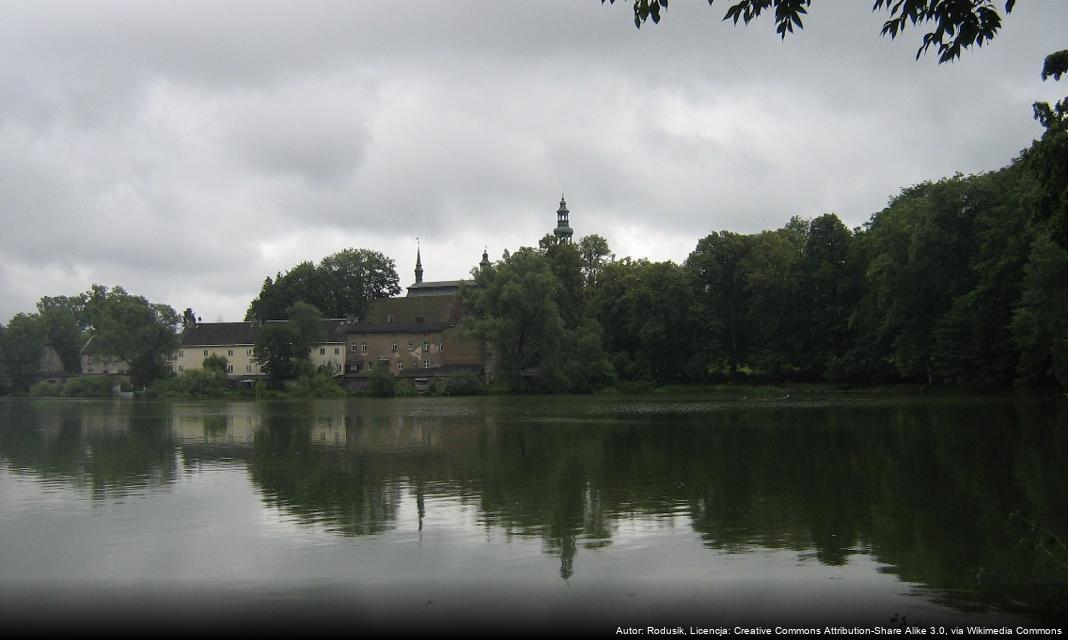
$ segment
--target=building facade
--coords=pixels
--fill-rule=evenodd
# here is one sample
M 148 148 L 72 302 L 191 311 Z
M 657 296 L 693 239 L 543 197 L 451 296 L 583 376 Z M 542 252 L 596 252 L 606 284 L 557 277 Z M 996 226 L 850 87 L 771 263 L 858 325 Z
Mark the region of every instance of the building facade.
M 182 333 L 180 346 L 171 361 L 172 372 L 177 373 L 187 370 L 202 369 L 204 360 L 211 356 L 221 356 L 227 359 L 227 376 L 233 379 L 258 378 L 266 376 L 254 359 L 254 346 L 259 330 L 264 326 L 287 321 L 267 321 L 263 323 L 247 321 L 245 322 L 200 323 L 187 327 Z M 345 339 L 341 329 L 347 320 L 343 319 L 321 319 L 323 341 L 312 344 L 309 350 L 309 358 L 313 366 L 331 371 L 336 376 L 343 375 L 345 362 Z

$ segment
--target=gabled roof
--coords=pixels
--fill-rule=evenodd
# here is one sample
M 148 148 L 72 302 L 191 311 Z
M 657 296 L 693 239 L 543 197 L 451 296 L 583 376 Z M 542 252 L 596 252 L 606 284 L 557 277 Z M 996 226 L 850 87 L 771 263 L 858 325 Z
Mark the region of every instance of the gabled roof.
M 349 333 L 417 332 L 428 331 L 439 331 L 457 324 L 463 318 L 463 307 L 460 295 L 421 296 L 381 299 L 371 303 L 364 317 L 357 318 L 358 322 L 346 325 L 343 330 Z

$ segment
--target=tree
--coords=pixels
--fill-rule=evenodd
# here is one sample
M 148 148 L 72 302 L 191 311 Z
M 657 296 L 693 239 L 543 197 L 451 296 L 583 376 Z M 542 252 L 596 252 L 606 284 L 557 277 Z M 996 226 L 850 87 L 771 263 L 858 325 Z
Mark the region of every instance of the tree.
M 561 291 L 561 286 L 545 256 L 525 246 L 475 277 L 477 286 L 465 290 L 469 316 L 465 321 L 468 332 L 488 342 L 498 357 L 498 368 L 508 385 L 514 390 L 522 390 L 549 380 L 554 356 L 559 353 L 559 346 L 564 334 L 564 324 L 557 301 Z
M 693 311 L 693 293 L 686 272 L 673 262 L 654 262 L 624 259 L 605 265 L 591 295 L 592 316 L 603 328 L 605 346 L 619 375 L 622 379 L 668 381 L 684 378 L 694 352 Z
M 704 340 L 702 347 L 707 353 L 708 368 L 716 370 L 721 367 L 713 360 L 721 360 L 729 370 L 731 376 L 735 376 L 749 348 L 750 327 L 745 318 L 748 301 L 746 264 L 752 243 L 743 235 L 727 231 L 713 233 L 700 240 L 685 262 L 685 268 L 689 274 L 694 292 L 701 326 L 697 329 Z
M 197 325 L 198 319 L 195 313 L 192 309 L 187 307 L 182 314 L 182 324 L 183 328 L 191 327 Z
M 341 317 L 347 314 L 363 315 L 370 301 L 400 293 L 399 281 L 393 260 L 378 252 L 361 249 L 347 249 L 321 259 L 319 266 L 305 260 L 284 274 L 278 273 L 274 279 L 266 277 L 259 295 L 250 304 L 245 320 L 285 320 L 287 310 L 298 301 L 315 306 L 330 317 Z
M 1068 252 L 1047 236 L 1040 236 L 1034 243 L 1026 269 L 1022 299 L 1012 318 L 1011 327 L 1014 340 L 1020 351 L 1019 371 L 1021 382 L 1039 384 L 1055 380 L 1068 389 L 1068 284 Z
M 55 350 L 59 356 L 67 372 L 80 372 L 80 351 L 86 341 L 84 335 L 88 327 L 88 320 L 85 311 L 85 301 L 83 296 L 44 296 L 37 303 L 38 314 L 45 332 L 47 341 Z
M 599 330 L 584 319 L 581 304 L 583 297 L 581 267 L 577 250 L 571 244 L 550 243 L 544 244 L 543 253 L 527 247 L 521 248 L 490 267 L 475 272 L 476 286 L 464 288 L 466 315 L 464 331 L 487 342 L 497 358 L 498 370 L 506 383 L 515 391 L 588 391 L 608 384 L 615 378 L 601 345 Z
M 799 348 L 798 366 L 821 376 L 828 363 L 842 354 L 847 326 L 846 322 L 854 301 L 848 295 L 846 285 L 848 281 L 847 262 L 852 234 L 835 214 L 825 214 L 812 220 L 806 235 L 799 265 L 800 272 L 798 280 L 801 309 L 802 334 L 796 337 Z
M 318 308 L 313 305 L 302 302 L 297 302 L 286 310 L 288 321 L 288 327 L 293 335 L 293 348 L 295 357 L 300 361 L 309 361 L 311 345 L 324 341 L 325 335 L 321 320 L 322 316 Z
M 209 372 L 213 373 L 217 376 L 224 377 L 227 373 L 228 361 L 226 357 L 218 354 L 213 354 L 204 358 L 202 365 L 203 370 Z
M 319 269 L 325 273 L 331 296 L 329 304 L 317 305 L 328 317 L 338 318 L 346 314 L 363 315 L 370 301 L 399 294 L 401 290 L 394 261 L 378 251 L 349 248 L 326 257 L 320 262 Z
M 84 295 L 86 312 L 91 332 L 105 351 L 128 363 L 131 382 L 140 387 L 164 375 L 164 363 L 178 347 L 176 328 L 179 324 L 179 317 L 171 307 L 161 304 L 153 304 L 143 297 L 129 294 L 122 288 L 117 286 L 110 289 L 100 285 L 95 285 Z
M 389 368 L 388 363 L 384 362 L 376 362 L 371 367 L 368 376 L 369 391 L 373 396 L 382 397 L 392 397 L 396 392 L 396 380 Z
M 253 355 L 253 359 L 267 375 L 272 386 L 279 387 L 283 380 L 295 378 L 297 371 L 297 355 L 295 347 L 296 337 L 293 332 L 287 325 L 279 323 L 267 323 L 259 329 L 256 335 Z
M 881 35 L 894 39 L 911 25 L 933 24 L 933 30 L 925 34 L 916 55 L 917 59 L 933 46 L 937 49 L 940 64 L 958 58 L 962 51 L 973 45 L 981 46 L 995 37 L 1001 26 L 1002 18 L 993 0 L 874 0 L 873 12 L 889 11 L 890 17 L 882 26 Z M 813 0 L 739 0 L 728 7 L 723 20 L 732 20 L 736 26 L 740 19 L 747 25 L 766 11 L 773 10 L 776 31 L 784 40 L 788 33 L 793 33 L 795 27 L 803 29 L 803 19 Z M 659 24 L 662 9 L 667 9 L 669 0 L 633 0 L 634 26 L 639 27 L 649 19 Z M 1016 0 L 1006 0 L 1003 6 L 1005 14 L 1011 13 Z M 707 0 L 711 7 L 715 0 Z M 608 0 L 611 5 L 616 0 Z
M 12 385 L 17 389 L 28 390 L 34 375 L 39 368 L 43 350 L 46 344 L 46 333 L 39 316 L 21 313 L 14 316 L 0 334 L 0 356 L 6 369 Z
M 1048 226 L 1053 239 L 1063 247 L 1068 249 L 1068 96 L 1053 105 L 1043 102 L 1036 102 L 1033 107 L 1035 118 L 1046 128 L 1042 137 L 1023 154 L 1023 163 L 1037 180 L 1035 215 L 1037 223 Z M 1068 49 L 1046 56 L 1042 73 L 1043 80 L 1052 77 L 1057 81 L 1068 72 Z
M 615 257 L 611 252 L 607 240 L 599 235 L 591 234 L 582 238 L 578 244 L 578 250 L 582 260 L 582 270 L 587 286 L 594 284 L 602 268 L 607 264 L 613 261 Z

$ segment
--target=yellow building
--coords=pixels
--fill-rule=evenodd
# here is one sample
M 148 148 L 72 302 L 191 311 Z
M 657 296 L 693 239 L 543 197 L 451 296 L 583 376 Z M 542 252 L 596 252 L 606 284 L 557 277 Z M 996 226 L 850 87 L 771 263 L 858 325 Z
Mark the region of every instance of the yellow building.
M 206 358 L 213 355 L 227 358 L 227 376 L 236 379 L 265 376 L 253 357 L 256 335 L 262 326 L 287 321 L 268 321 L 264 323 L 247 322 L 198 323 L 185 329 L 181 337 L 181 344 L 171 361 L 172 370 L 177 373 L 187 370 L 201 369 Z M 346 319 L 325 319 L 321 321 L 326 339 L 311 346 L 309 356 L 314 367 L 325 367 L 340 377 L 344 371 L 345 359 L 345 338 L 340 328 L 345 324 Z

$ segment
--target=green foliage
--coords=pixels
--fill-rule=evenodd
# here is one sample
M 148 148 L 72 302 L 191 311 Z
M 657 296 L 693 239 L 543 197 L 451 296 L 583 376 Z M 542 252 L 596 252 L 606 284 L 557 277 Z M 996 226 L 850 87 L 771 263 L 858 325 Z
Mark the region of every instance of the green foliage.
M 43 350 L 46 344 L 45 328 L 37 315 L 20 313 L 13 317 L 0 335 L 0 356 L 10 378 L 12 386 L 16 389 L 25 390 L 29 389 L 33 377 L 39 367 Z
M 1022 382 L 1040 384 L 1054 380 L 1068 389 L 1068 251 L 1044 236 L 1035 239 L 1025 272 L 1024 287 L 1020 303 L 1012 317 L 1011 326 L 1013 337 L 1020 353 L 1018 372 Z
M 441 392 L 446 395 L 453 396 L 465 396 L 476 395 L 486 392 L 478 376 L 474 371 L 464 370 L 448 378 Z
M 599 235 L 592 234 L 582 238 L 578 243 L 578 249 L 582 262 L 582 272 L 585 278 L 587 286 L 591 286 L 596 282 L 601 271 L 605 265 L 614 261 L 615 257 L 611 252 L 609 245 L 606 239 Z
M 310 375 L 306 375 L 299 378 L 296 385 L 290 389 L 290 395 L 309 398 L 329 398 L 342 397 L 346 395 L 345 391 L 330 374 L 322 371 L 317 371 Z
M 363 315 L 369 301 L 398 294 L 400 289 L 394 261 L 378 252 L 361 249 L 347 249 L 321 259 L 318 265 L 303 261 L 284 274 L 278 273 L 274 279 L 267 277 L 257 298 L 252 301 L 246 314 L 246 320 L 278 320 L 287 318 L 289 309 L 299 302 L 312 305 L 330 317 L 341 317 L 347 314 Z
M 231 390 L 225 376 L 225 368 L 220 371 L 214 366 L 210 368 L 206 366 L 202 369 L 194 369 L 182 371 L 175 376 L 155 381 L 149 390 L 151 395 L 161 397 L 198 398 L 211 397 L 222 397 L 231 395 Z
M 751 342 L 751 327 L 745 320 L 748 297 L 746 266 L 753 243 L 746 237 L 729 231 L 721 231 L 707 236 L 699 241 L 685 263 L 694 293 L 700 335 L 704 338 L 701 347 L 705 354 L 706 368 L 718 371 L 723 363 L 728 367 L 731 375 L 735 376 Z
M 1034 105 L 1034 117 L 1046 128 L 1042 138 L 1034 143 L 1023 155 L 1024 164 L 1036 180 L 1036 200 L 1034 211 L 1036 221 L 1050 232 L 1052 239 L 1068 249 L 1068 96 L 1053 105 L 1038 101 Z M 1068 73 L 1068 49 L 1052 54 L 1045 59 L 1042 75 L 1043 80 L 1049 77 L 1059 80 L 1063 74 Z
M 57 351 L 66 372 L 80 372 L 80 352 L 86 341 L 85 333 L 88 328 L 88 320 L 83 296 L 46 296 L 41 298 L 37 304 L 38 316 L 40 317 L 47 341 Z
M 477 286 L 465 290 L 465 305 L 468 311 L 464 331 L 486 341 L 497 356 L 499 373 L 512 391 L 566 392 L 587 390 L 598 387 L 615 377 L 604 372 L 612 367 L 601 346 L 598 332 L 587 325 L 584 319 L 586 294 L 580 253 L 571 243 L 543 242 L 543 252 L 524 247 L 507 256 L 491 268 L 481 270 L 476 275 Z
M 374 364 L 368 374 L 369 388 L 371 395 L 378 397 L 391 397 L 395 394 L 396 388 L 396 381 L 388 366 L 388 364 L 384 362 Z
M 295 357 L 299 360 L 306 361 L 310 359 L 310 349 L 313 344 L 321 342 L 326 338 L 321 321 L 323 317 L 318 308 L 313 305 L 303 302 L 297 302 L 285 310 L 289 321 L 287 325 L 293 336 L 293 349 Z
M 398 397 L 412 397 L 416 395 L 416 390 L 414 385 L 411 380 L 405 379 L 396 380 L 394 387 L 394 395 Z
M 167 374 L 164 363 L 179 345 L 176 330 L 180 320 L 177 314 L 170 306 L 150 303 L 145 297 L 131 295 L 119 286 L 108 289 L 100 285 L 94 285 L 85 295 L 85 310 L 92 332 L 102 349 L 128 363 L 132 383 L 136 386 L 142 386 Z
M 995 37 L 1001 26 L 1002 17 L 992 0 L 875 0 L 873 11 L 890 11 L 890 19 L 883 24 L 881 34 L 894 39 L 910 25 L 933 23 L 933 30 L 925 34 L 916 55 L 917 59 L 933 46 L 938 51 L 940 64 L 958 58 L 962 51 L 973 45 L 981 46 Z M 783 39 L 796 28 L 803 29 L 803 19 L 813 0 L 739 0 L 728 7 L 723 20 L 731 20 L 736 26 L 740 19 L 747 25 L 766 11 L 773 10 L 776 33 Z M 648 20 L 659 24 L 662 9 L 667 10 L 669 0 L 633 0 L 634 24 L 639 27 Z M 1016 0 L 1006 0 L 1003 6 L 1006 14 L 1012 11 Z M 607 0 L 613 5 L 616 0 Z M 708 0 L 710 6 L 715 0 Z
M 218 354 L 213 354 L 204 358 L 202 365 L 203 370 L 219 375 L 225 376 L 227 372 L 228 361 L 226 357 Z
M 62 386 L 61 395 L 65 397 L 90 397 L 94 398 L 109 397 L 113 395 L 114 388 L 118 383 L 115 378 L 106 376 L 81 376 L 67 379 Z
M 296 336 L 287 324 L 273 323 L 267 323 L 257 332 L 255 341 L 253 359 L 268 377 L 272 386 L 277 387 L 281 385 L 281 381 L 294 378 L 298 372 L 297 363 Z
M 61 397 L 63 385 L 52 381 L 42 380 L 31 387 L 29 391 L 31 396 L 36 397 Z
M 686 272 L 673 262 L 650 262 L 626 258 L 604 266 L 591 293 L 592 317 L 603 327 L 604 345 L 619 376 L 631 380 L 652 378 L 661 382 L 683 378 L 693 350 L 693 339 L 696 328 L 694 314 L 695 305 L 693 291 Z M 614 378 L 603 364 L 598 363 L 598 376 L 606 385 Z M 597 358 L 585 359 L 592 364 Z

